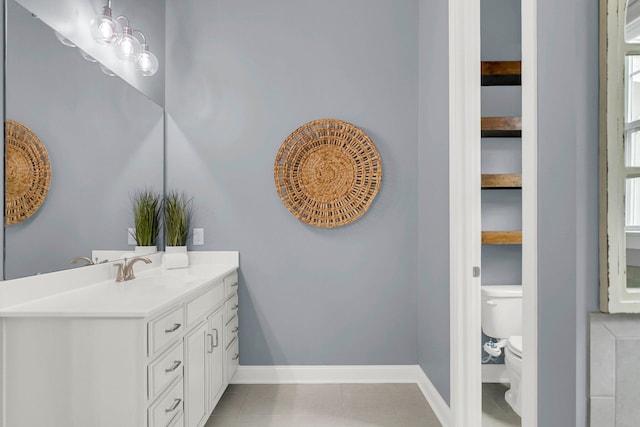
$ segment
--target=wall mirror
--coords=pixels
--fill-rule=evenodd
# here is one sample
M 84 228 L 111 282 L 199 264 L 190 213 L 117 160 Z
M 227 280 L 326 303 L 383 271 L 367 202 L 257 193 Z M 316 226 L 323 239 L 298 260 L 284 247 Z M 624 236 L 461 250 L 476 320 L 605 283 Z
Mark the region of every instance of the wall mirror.
M 20 122 L 37 135 L 47 149 L 51 168 L 51 180 L 48 194 L 40 209 L 26 221 L 5 227 L 5 278 L 9 279 L 77 267 L 69 262 L 76 256 L 91 256 L 92 249 L 132 250 L 127 241 L 127 228 L 133 226 L 130 198 L 136 190 L 147 188 L 159 193 L 163 192 L 164 114 L 164 9 L 157 0 L 120 2 L 121 6 L 131 6 L 131 11 L 118 10 L 114 1 L 114 16 L 122 12 L 132 19 L 139 14 L 138 22 L 144 22 L 146 35 L 161 64 L 158 74 L 147 79 L 111 77 L 100 71 L 99 64 L 86 61 L 79 49 L 66 46 L 57 38 L 54 29 L 81 48 L 82 35 L 71 25 L 65 26 L 62 16 L 66 12 L 72 18 L 100 11 L 105 1 L 69 0 L 52 2 L 48 0 L 5 0 L 6 40 L 6 68 L 5 75 L 6 99 L 5 118 Z M 99 48 L 91 54 L 97 58 L 105 54 Z M 77 22 L 88 22 L 84 17 Z
M 601 190 L 600 198 L 601 210 L 600 219 L 601 287 L 600 298 L 602 311 L 636 313 L 640 312 L 640 0 L 604 0 L 601 7 L 600 50 L 601 73 L 600 98 L 601 108 L 600 133 L 601 149 L 600 168 Z

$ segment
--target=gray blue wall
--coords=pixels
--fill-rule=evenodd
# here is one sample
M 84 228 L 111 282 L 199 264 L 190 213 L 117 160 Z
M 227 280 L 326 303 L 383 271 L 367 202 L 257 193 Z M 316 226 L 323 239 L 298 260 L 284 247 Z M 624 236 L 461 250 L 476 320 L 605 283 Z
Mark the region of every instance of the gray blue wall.
M 448 27 L 448 2 L 443 0 L 429 2 L 420 1 L 419 14 L 420 22 L 419 45 L 420 73 L 419 92 L 420 96 L 419 111 L 419 230 L 419 262 L 418 363 L 445 400 L 449 402 L 450 388 L 450 357 L 449 262 L 449 106 Z
M 194 196 L 194 226 L 205 228 L 205 249 L 238 249 L 241 254 L 241 365 L 371 364 L 415 364 L 417 359 L 418 261 L 418 0 L 327 0 L 320 4 L 313 0 L 221 1 L 190 0 L 168 3 L 166 108 L 168 112 L 167 180 L 169 187 L 187 191 Z M 336 229 L 318 229 L 303 224 L 288 212 L 278 197 L 273 182 L 273 164 L 278 149 L 288 135 L 305 122 L 329 116 L 353 123 L 368 133 L 382 156 L 383 185 L 368 213 L 350 225 Z
M 597 311 L 598 271 L 598 0 L 538 0 L 538 99 L 539 105 L 538 148 L 538 205 L 538 251 L 539 419 L 539 426 L 586 426 L 587 378 L 587 312 Z
M 185 60 L 190 66 L 172 66 L 167 79 L 170 115 L 167 169 L 170 185 L 193 192 L 198 210 L 196 223 L 206 228 L 206 249 L 239 249 L 242 253 L 243 364 L 318 363 L 415 363 L 416 358 L 446 400 L 449 393 L 449 355 L 435 347 L 448 348 L 448 230 L 447 144 L 447 1 L 420 2 L 418 29 L 416 1 L 361 1 L 317 9 L 306 2 L 281 0 L 267 8 L 255 1 L 217 3 L 193 0 L 168 6 L 170 61 Z M 586 312 L 597 309 L 597 0 L 539 1 L 539 263 L 539 426 L 586 425 Z M 296 221 L 280 203 L 272 183 L 272 164 L 278 146 L 296 126 L 315 117 L 337 116 L 353 122 L 368 131 L 382 155 L 385 175 L 382 189 L 370 212 L 356 223 L 339 230 L 314 230 Z M 323 9 L 343 12 L 321 23 Z M 445 184 L 425 188 L 432 177 Z M 415 57 L 420 39 L 420 75 Z M 347 15 L 363 17 L 340 25 Z M 442 165 L 441 172 L 421 165 Z

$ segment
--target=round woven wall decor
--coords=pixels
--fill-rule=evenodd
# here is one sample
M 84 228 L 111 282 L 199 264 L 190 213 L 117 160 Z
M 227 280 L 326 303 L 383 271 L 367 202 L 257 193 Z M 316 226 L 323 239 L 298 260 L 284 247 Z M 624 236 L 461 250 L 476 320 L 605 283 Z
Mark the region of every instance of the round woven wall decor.
M 284 142 L 277 153 L 274 168 L 274 178 L 277 191 L 284 204 L 293 215 L 303 222 L 317 227 L 332 228 L 348 224 L 358 219 L 366 212 L 379 190 L 382 178 L 382 165 L 380 156 L 370 138 L 361 130 L 352 124 L 336 119 L 322 119 L 309 122 L 295 130 Z
M 5 189 L 5 225 L 11 225 L 16 224 L 25 220 L 34 214 L 40 207 L 44 201 L 49 189 L 51 174 L 49 159 L 46 149 L 40 140 L 30 129 L 18 122 L 8 119 L 5 124 L 6 166 L 5 174 L 6 178 Z

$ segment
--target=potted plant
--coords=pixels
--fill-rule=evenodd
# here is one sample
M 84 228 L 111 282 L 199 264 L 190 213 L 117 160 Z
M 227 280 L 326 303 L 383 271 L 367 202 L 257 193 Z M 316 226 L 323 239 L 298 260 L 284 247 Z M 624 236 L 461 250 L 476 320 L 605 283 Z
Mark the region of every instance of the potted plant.
M 134 237 L 136 241 L 136 252 L 152 253 L 157 251 L 157 240 L 159 235 L 162 199 L 160 195 L 156 194 L 149 190 L 145 189 L 136 193 L 132 198 L 133 212 L 135 227 Z
M 186 248 L 192 214 L 192 199 L 188 197 L 185 193 L 180 193 L 174 190 L 167 193 L 164 200 L 164 223 L 166 243 L 165 255 L 163 257 L 163 266 L 168 269 L 175 268 L 182 268 L 188 266 L 188 258 Z

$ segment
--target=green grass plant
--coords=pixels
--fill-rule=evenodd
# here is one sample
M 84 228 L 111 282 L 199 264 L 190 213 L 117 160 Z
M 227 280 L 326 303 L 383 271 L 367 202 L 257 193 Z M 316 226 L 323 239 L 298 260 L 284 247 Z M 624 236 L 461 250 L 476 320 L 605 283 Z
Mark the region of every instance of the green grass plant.
M 162 200 L 161 196 L 149 190 L 145 189 L 136 193 L 132 199 L 134 220 L 135 222 L 135 239 L 138 246 L 153 246 L 157 245 L 157 239 L 159 235 L 160 227 L 160 220 Z
M 166 237 L 166 246 L 186 246 L 192 214 L 192 199 L 188 197 L 185 193 L 180 193 L 176 191 L 169 191 L 165 197 L 164 204 L 164 222 Z

